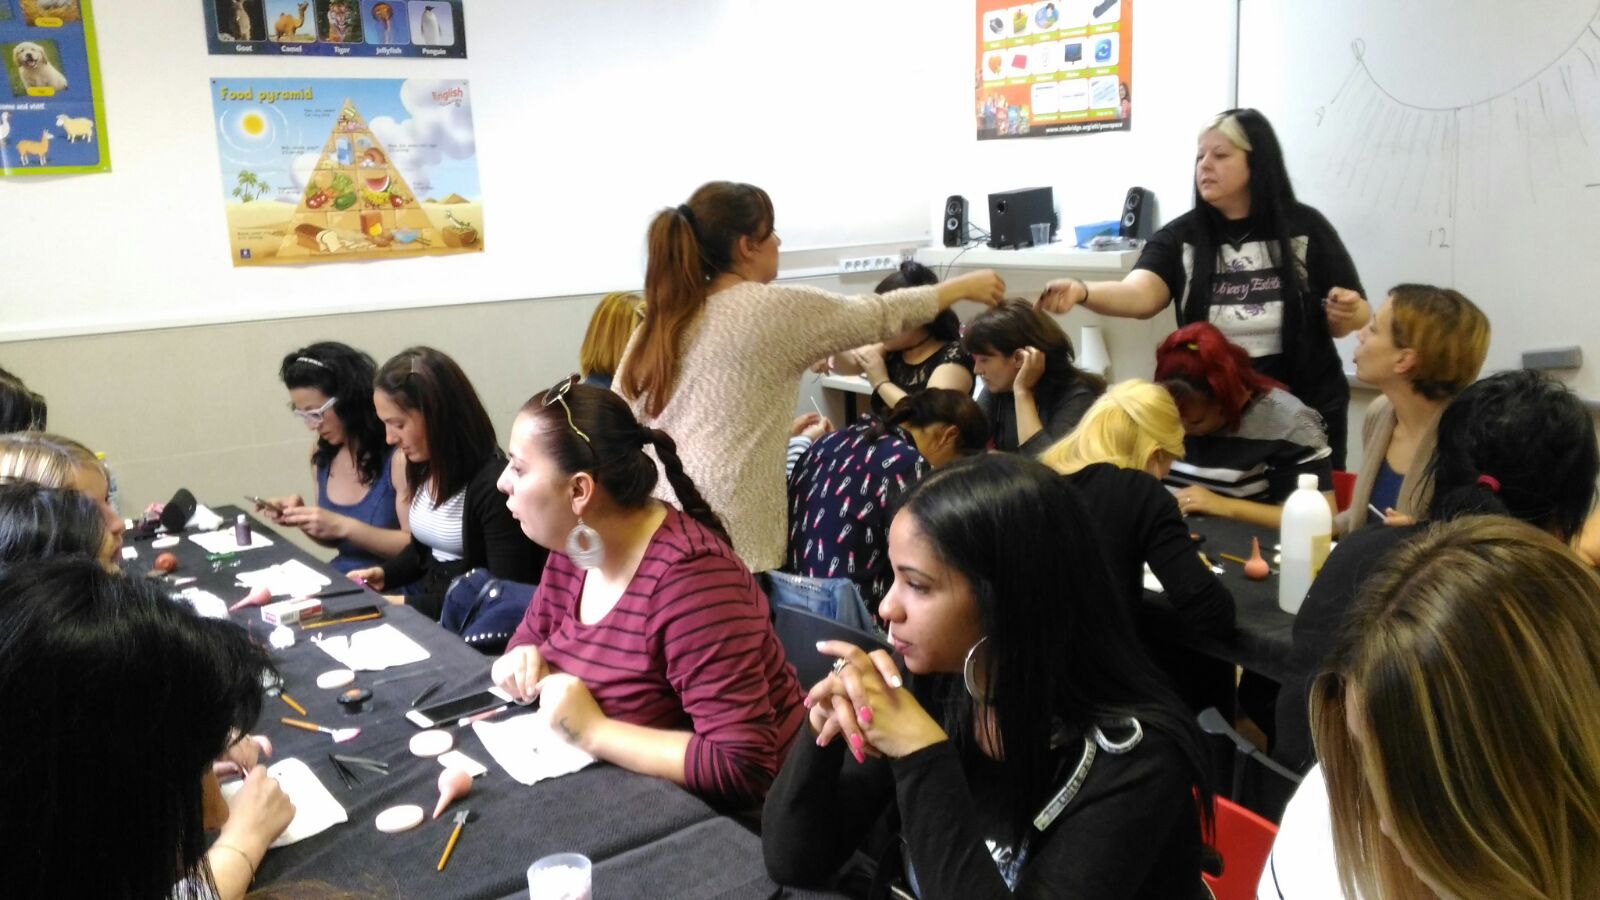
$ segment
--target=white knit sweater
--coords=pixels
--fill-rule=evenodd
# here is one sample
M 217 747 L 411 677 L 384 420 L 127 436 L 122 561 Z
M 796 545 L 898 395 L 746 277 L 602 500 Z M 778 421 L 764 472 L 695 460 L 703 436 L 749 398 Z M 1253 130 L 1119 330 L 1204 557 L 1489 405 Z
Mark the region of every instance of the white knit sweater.
M 801 379 L 811 365 L 826 356 L 884 339 L 931 320 L 938 312 L 937 287 L 912 288 L 881 295 L 843 296 L 809 287 L 744 282 L 711 295 L 683 339 L 676 383 L 660 417 L 647 417 L 643 401 L 631 404 L 641 422 L 669 433 L 676 442 L 686 472 L 726 526 L 738 555 L 754 573 L 782 567 L 786 544 L 785 451 Z M 613 383 L 625 385 L 636 340 L 629 342 Z M 655 495 L 672 503 L 677 501 L 664 475 Z

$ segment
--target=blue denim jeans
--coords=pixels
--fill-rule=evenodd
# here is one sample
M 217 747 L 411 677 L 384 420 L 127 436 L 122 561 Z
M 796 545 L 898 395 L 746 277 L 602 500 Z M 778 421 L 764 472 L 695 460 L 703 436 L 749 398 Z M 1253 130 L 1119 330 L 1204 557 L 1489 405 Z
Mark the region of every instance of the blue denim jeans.
M 802 609 L 866 633 L 882 637 L 884 633 L 867 607 L 856 584 L 848 578 L 815 578 L 768 570 L 766 574 L 770 580 L 772 603 Z

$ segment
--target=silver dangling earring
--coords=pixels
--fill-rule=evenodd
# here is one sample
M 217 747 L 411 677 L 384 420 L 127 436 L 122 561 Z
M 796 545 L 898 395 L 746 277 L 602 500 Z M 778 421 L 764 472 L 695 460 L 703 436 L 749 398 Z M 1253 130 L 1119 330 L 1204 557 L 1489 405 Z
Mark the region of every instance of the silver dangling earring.
M 585 569 L 598 569 L 604 558 L 604 547 L 600 533 L 586 524 L 580 516 L 576 525 L 570 530 L 566 540 L 566 555 L 579 567 Z
M 965 688 L 970 697 L 976 701 L 987 705 L 990 701 L 987 685 L 978 683 L 987 675 L 986 669 L 987 656 L 979 656 L 979 651 L 988 641 L 988 636 L 983 636 L 969 648 L 964 661 L 963 674 Z

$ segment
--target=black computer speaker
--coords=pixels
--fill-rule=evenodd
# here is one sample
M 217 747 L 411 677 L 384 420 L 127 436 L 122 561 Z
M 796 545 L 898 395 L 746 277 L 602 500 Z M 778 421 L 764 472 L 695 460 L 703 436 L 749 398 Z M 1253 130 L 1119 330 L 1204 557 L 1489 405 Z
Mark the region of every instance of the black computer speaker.
M 943 243 L 945 247 L 960 247 L 966 243 L 968 228 L 968 206 L 965 197 L 955 195 L 947 199 L 944 209 Z
M 1131 238 L 1148 239 L 1154 231 L 1155 202 L 1153 193 L 1141 187 L 1131 187 L 1127 193 L 1121 218 L 1119 233 L 1122 237 Z

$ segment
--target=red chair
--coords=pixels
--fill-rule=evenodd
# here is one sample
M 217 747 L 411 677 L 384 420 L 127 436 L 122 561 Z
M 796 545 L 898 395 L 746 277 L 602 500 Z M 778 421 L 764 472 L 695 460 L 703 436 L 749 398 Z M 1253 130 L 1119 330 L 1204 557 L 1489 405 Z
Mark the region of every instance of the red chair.
M 1202 875 L 1216 900 L 1255 900 L 1258 883 L 1279 828 L 1273 823 L 1222 797 L 1215 799 L 1215 849 L 1221 857 L 1223 867 L 1220 876 Z
M 1341 512 L 1345 511 L 1350 505 L 1355 484 L 1358 477 L 1357 473 L 1335 469 L 1332 474 L 1333 484 L 1337 509 Z

